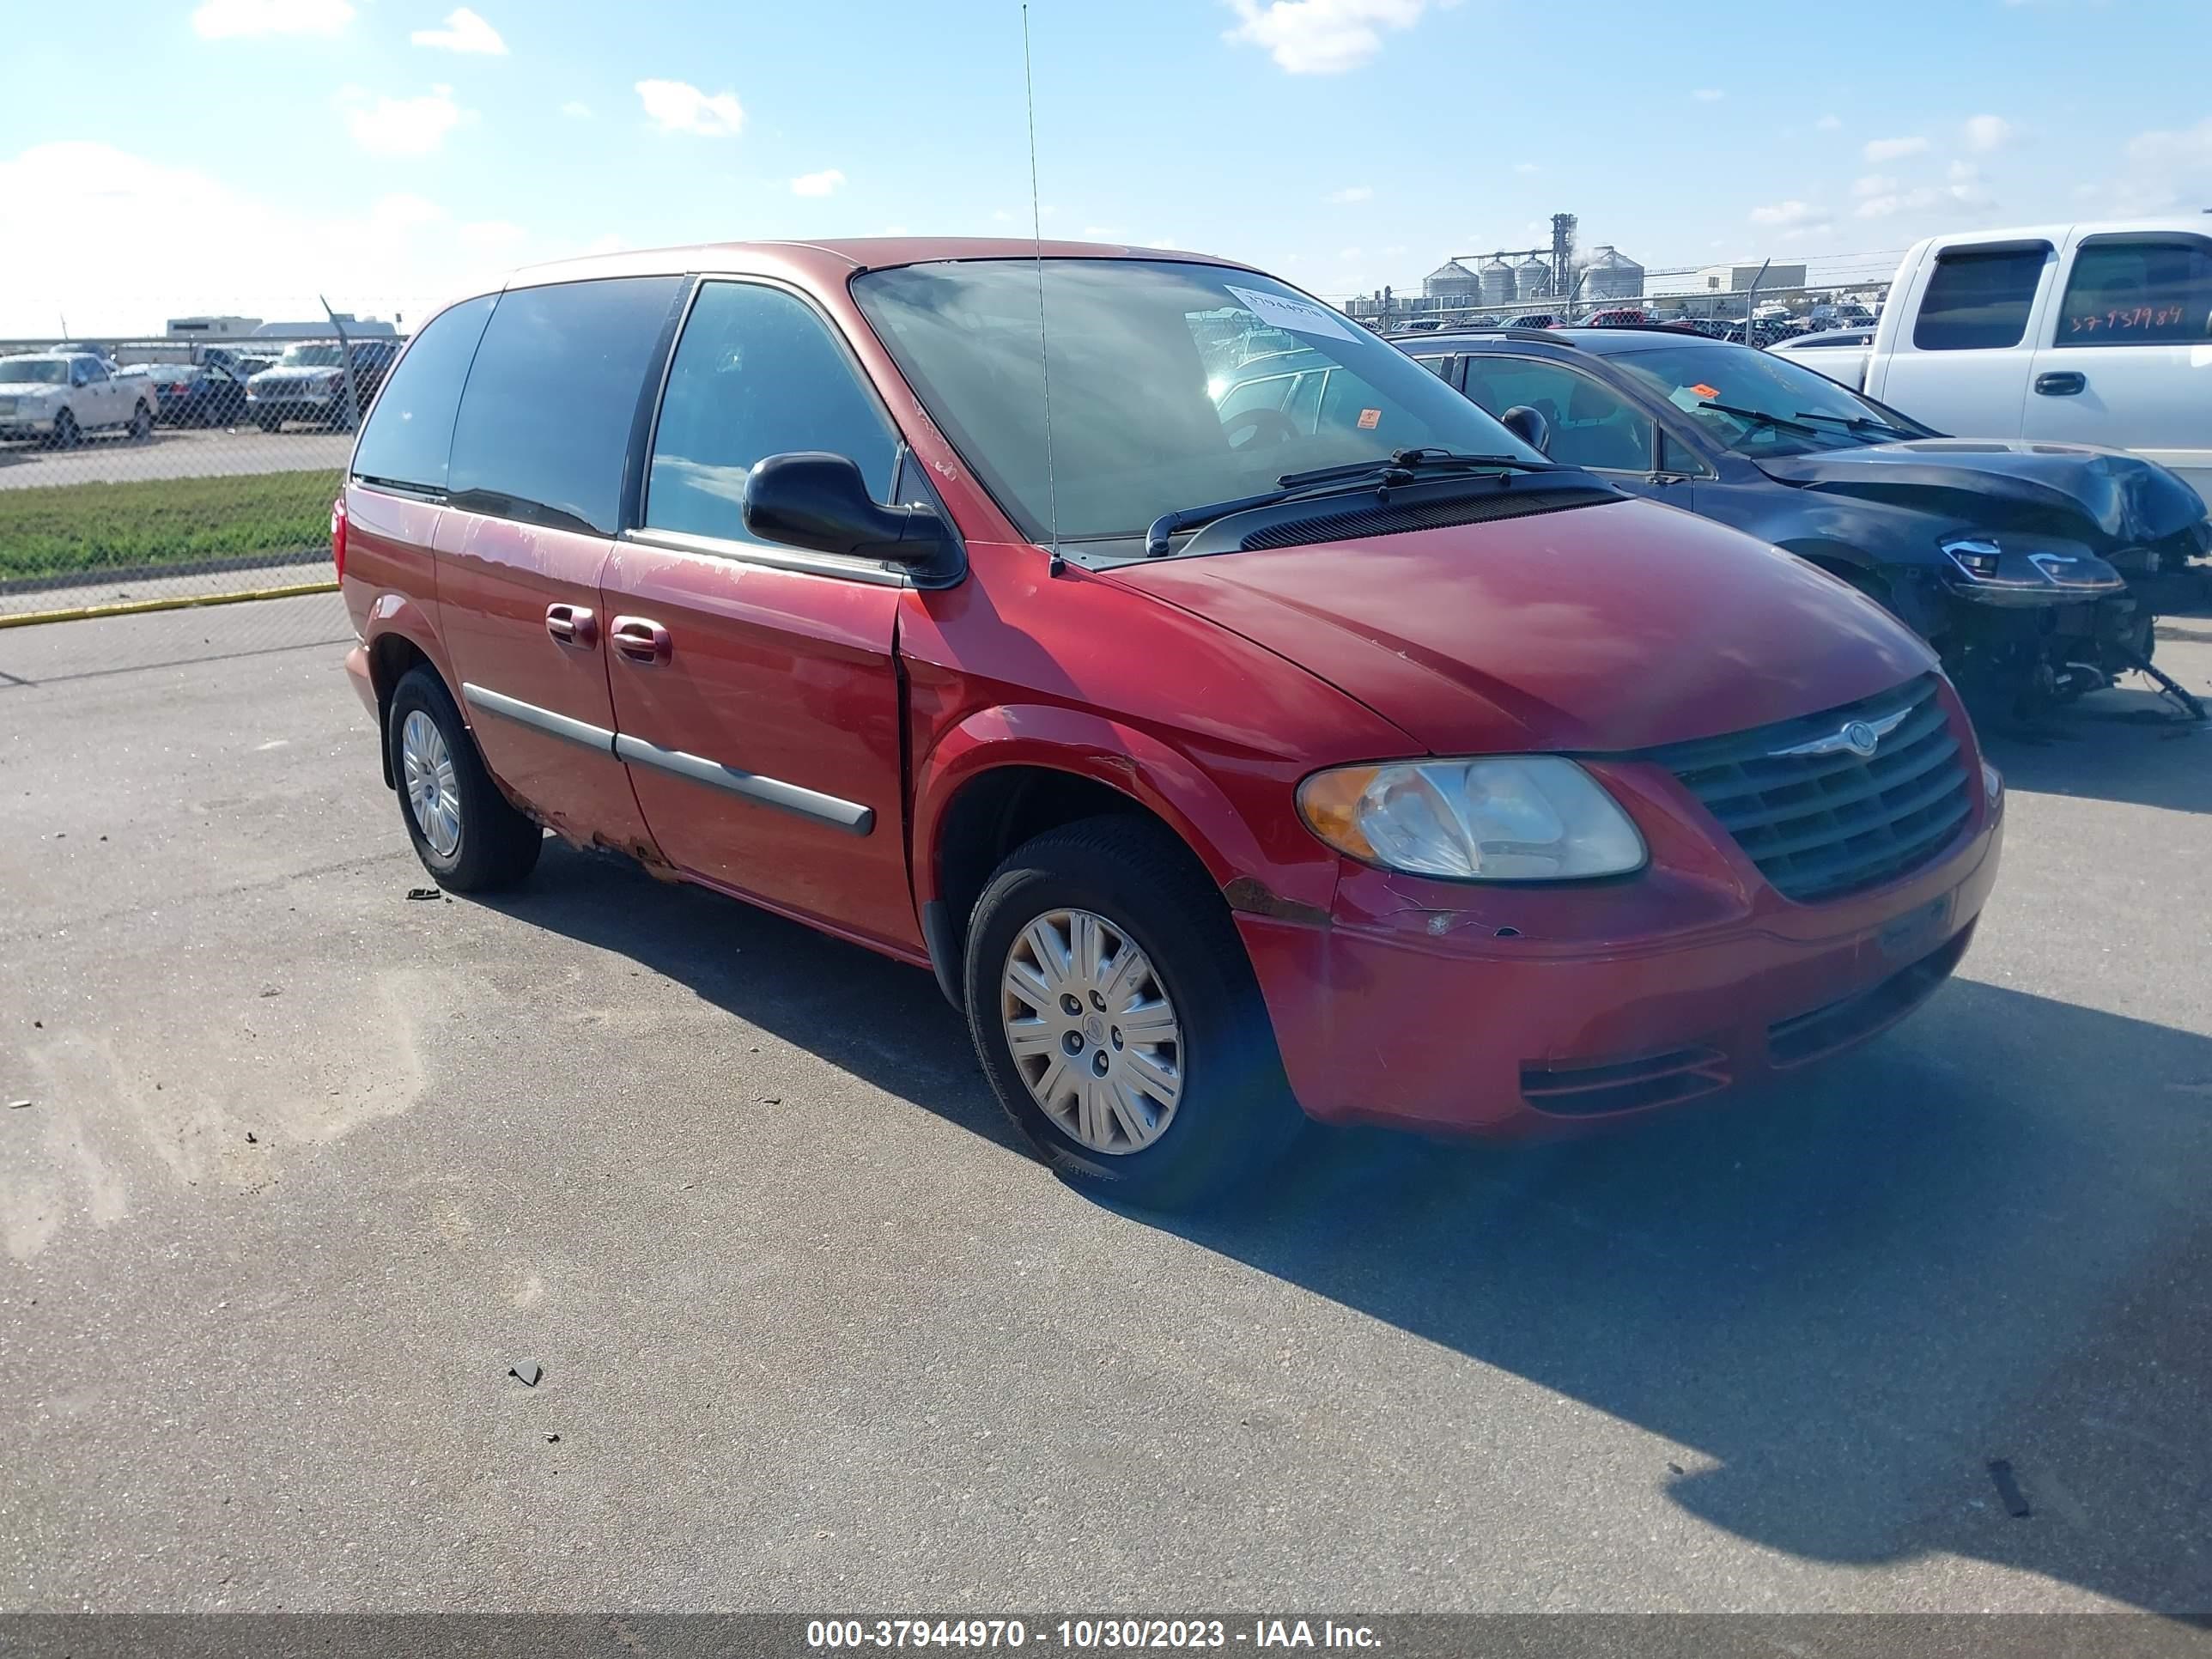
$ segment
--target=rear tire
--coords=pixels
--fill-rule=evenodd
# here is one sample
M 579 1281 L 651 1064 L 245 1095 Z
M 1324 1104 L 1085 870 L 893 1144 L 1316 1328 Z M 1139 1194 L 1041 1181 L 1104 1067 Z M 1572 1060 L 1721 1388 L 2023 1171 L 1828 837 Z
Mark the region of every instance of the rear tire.
M 1306 1123 L 1287 1085 L 1268 1015 L 1224 902 L 1188 849 L 1162 825 L 1132 817 L 1086 819 L 1038 836 L 1016 850 L 991 878 L 969 920 L 964 969 L 965 1002 L 979 1058 L 1004 1109 L 1046 1164 L 1073 1184 L 1149 1208 L 1191 1208 L 1250 1181 L 1283 1155 Z M 1095 939 L 1086 975 L 1083 939 Z
M 451 696 L 433 670 L 419 665 L 404 677 L 392 694 L 386 720 L 386 740 L 403 821 L 422 864 L 441 888 L 458 892 L 490 891 L 517 884 L 530 873 L 539 858 L 544 836 L 539 827 L 510 805 L 494 783 Z
M 152 412 L 142 399 L 137 404 L 127 428 L 128 437 L 134 441 L 145 441 L 152 437 L 155 422 Z

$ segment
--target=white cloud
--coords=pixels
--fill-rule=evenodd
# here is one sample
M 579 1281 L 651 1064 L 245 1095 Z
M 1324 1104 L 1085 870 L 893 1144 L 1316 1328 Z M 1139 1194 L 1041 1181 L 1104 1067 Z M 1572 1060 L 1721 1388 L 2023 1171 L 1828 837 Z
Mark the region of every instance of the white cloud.
M 1331 192 L 1326 199 L 1330 203 L 1341 204 L 1357 203 L 1370 199 L 1374 193 L 1372 187 L 1366 185 L 1348 186 Z
M 489 220 L 463 223 L 456 233 L 461 244 L 473 252 L 492 256 L 509 253 L 527 239 L 528 232 L 523 226 L 505 220 Z
M 1923 153 L 1929 149 L 1929 142 L 1923 135 L 1869 141 L 1863 148 L 1863 157 L 1869 163 L 1881 163 Z
M 1994 114 L 1978 114 L 1968 118 L 1963 125 L 1968 148 L 1976 152 L 1985 153 L 1993 152 L 2006 144 L 2016 134 L 2012 125 L 2002 118 Z
M 1513 171 L 1517 174 L 1532 175 L 1542 171 L 1539 164 L 1524 161 L 1514 164 Z
M 1869 174 L 1856 179 L 1851 187 L 1851 193 L 1857 198 L 1872 198 L 1893 192 L 1897 189 L 1898 182 L 1894 178 L 1878 174 Z
M 1722 100 L 1727 95 L 1723 90 L 1706 88 L 1694 89 L 1691 95 L 1694 100 L 1703 102 L 1717 102 Z
M 830 168 L 795 177 L 790 182 L 790 189 L 794 195 L 810 198 L 823 198 L 830 195 L 845 184 L 846 178 L 840 169 Z
M 1826 209 L 1796 199 L 1790 199 L 1777 204 L 1753 208 L 1748 216 L 1752 223 L 1771 227 L 1787 228 L 1809 227 L 1827 223 L 1830 216 Z
M 1408 249 L 1403 245 L 1389 245 L 1379 250 L 1381 257 L 1392 258 L 1404 255 Z
M 471 116 L 453 101 L 451 87 L 440 85 L 423 95 L 402 100 L 380 94 L 369 103 L 367 94 L 352 88 L 341 93 L 341 102 L 349 106 L 346 114 L 347 125 L 357 147 L 369 154 L 387 156 L 420 156 L 436 152 L 450 131 Z
M 1083 228 L 1081 236 L 1086 240 L 1109 241 L 1120 240 L 1121 233 L 1118 228 L 1097 225 L 1090 225 Z
M 507 55 L 508 48 L 501 37 L 488 21 L 472 9 L 462 6 L 447 15 L 443 29 L 416 30 L 410 35 L 415 46 L 470 54 Z
M 73 233 L 43 249 L 39 261 L 0 261 L 0 337 L 52 330 L 58 311 L 67 310 L 71 328 L 88 334 L 160 335 L 165 318 L 198 313 L 238 313 L 277 321 L 319 318 L 319 295 L 360 315 L 422 317 L 432 304 L 500 273 L 517 238 L 505 228 L 459 227 L 440 204 L 415 194 L 388 194 L 363 203 L 316 192 L 275 192 L 264 197 L 205 173 L 94 142 L 43 143 L 0 158 L 0 200 L 33 222 L 70 222 Z M 193 246 L 194 258 L 147 283 L 143 251 L 149 246 Z M 223 226 L 222 237 L 208 238 L 209 225 Z
M 710 95 L 687 82 L 650 78 L 637 82 L 635 86 L 647 115 L 664 131 L 685 132 L 703 137 L 734 136 L 742 131 L 744 117 L 739 100 L 729 91 Z
M 606 233 L 595 238 L 586 245 L 584 251 L 587 255 L 603 255 L 622 251 L 629 245 L 618 234 Z
M 1334 74 L 1353 69 L 1381 51 L 1382 31 L 1410 29 L 1425 10 L 1427 0 L 1229 0 L 1240 20 L 1237 27 L 1225 33 L 1224 40 L 1254 45 L 1267 50 L 1279 67 L 1291 74 Z
M 342 30 L 356 14 L 349 0 L 207 0 L 191 14 L 194 31 L 204 39 L 223 39 L 272 35 L 332 35 Z
M 884 228 L 876 234 L 886 237 L 903 237 L 910 234 L 907 227 L 902 224 L 894 224 Z
M 2148 131 L 2137 134 L 2125 144 L 2125 173 L 2112 189 L 2110 211 L 2123 214 L 2149 213 L 2186 204 L 2192 207 L 2212 202 L 2212 116 L 2187 129 Z
M 1360 260 L 1365 257 L 1364 250 L 1357 246 L 1340 249 L 1337 257 L 1340 261 L 1351 262 Z
M 1814 124 L 1818 131 L 1829 131 L 1840 130 L 1843 125 L 1839 117 L 1832 113 L 1825 113 Z
M 567 118 L 587 119 L 592 118 L 593 112 L 588 105 L 580 100 L 572 100 L 562 104 L 559 113 Z
M 1003 223 L 1012 222 L 1016 216 L 1011 210 L 1001 209 L 993 210 L 991 216 L 994 222 Z

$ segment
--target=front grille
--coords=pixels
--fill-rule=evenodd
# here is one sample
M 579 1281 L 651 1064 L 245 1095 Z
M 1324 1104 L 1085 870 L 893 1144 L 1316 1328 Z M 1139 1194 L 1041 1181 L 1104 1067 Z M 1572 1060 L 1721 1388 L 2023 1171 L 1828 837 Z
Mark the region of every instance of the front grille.
M 1248 532 L 1238 540 L 1239 550 L 1247 551 L 1316 544 L 1516 518 L 1619 500 L 1616 491 L 1584 485 L 1579 487 L 1503 489 L 1496 493 L 1301 515 L 1268 524 Z
M 1937 856 L 1972 812 L 1972 781 L 1932 674 L 1875 696 L 1821 714 L 1647 752 L 1646 757 L 1668 768 L 1729 831 L 1771 885 L 1799 902 L 1833 897 L 1904 875 Z M 1817 754 L 1777 753 L 1838 733 L 1851 721 L 1881 724 L 1902 714 L 1866 758 L 1847 749 Z

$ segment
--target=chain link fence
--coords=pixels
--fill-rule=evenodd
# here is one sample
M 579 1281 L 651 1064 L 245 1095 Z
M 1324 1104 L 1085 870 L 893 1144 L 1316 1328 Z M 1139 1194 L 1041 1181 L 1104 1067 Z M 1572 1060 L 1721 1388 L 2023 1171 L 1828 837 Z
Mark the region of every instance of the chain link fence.
M 336 313 L 311 299 L 281 318 L 186 317 L 137 334 L 26 336 L 0 340 L 0 629 L 33 622 L 310 591 L 330 585 L 329 514 L 359 423 L 405 340 L 398 314 L 369 305 Z

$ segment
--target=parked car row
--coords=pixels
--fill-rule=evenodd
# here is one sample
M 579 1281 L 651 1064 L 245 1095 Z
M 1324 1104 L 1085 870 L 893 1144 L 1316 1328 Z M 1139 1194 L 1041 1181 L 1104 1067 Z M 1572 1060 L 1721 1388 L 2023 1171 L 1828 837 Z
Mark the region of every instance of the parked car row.
M 905 240 L 636 252 L 529 271 L 439 313 L 417 332 L 363 426 L 333 518 L 333 558 L 360 642 L 347 656 L 416 854 L 441 885 L 472 891 L 523 881 L 552 831 L 779 912 L 935 973 L 1008 1116 L 1068 1178 L 1150 1205 L 1188 1203 L 1263 1170 L 1307 1117 L 1472 1133 L 1517 1133 L 1620 1118 L 1790 1072 L 1862 1042 L 1924 1003 L 1966 951 L 1996 876 L 2004 790 L 1936 652 L 1887 606 L 1713 514 L 1664 510 L 1655 472 L 1754 498 L 1793 465 L 1809 499 L 1873 433 L 1908 448 L 1922 429 L 1759 354 L 1670 332 L 1501 331 L 1416 348 L 1505 380 L 1437 374 L 1273 277 L 1229 262 L 1079 245 Z M 1636 343 L 1705 353 L 1619 388 Z

